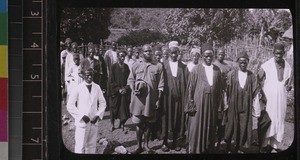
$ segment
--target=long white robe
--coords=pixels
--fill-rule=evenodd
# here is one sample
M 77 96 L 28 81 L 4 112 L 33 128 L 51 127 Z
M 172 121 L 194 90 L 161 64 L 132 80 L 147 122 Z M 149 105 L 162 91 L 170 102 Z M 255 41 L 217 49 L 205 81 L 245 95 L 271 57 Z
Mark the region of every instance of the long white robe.
M 268 145 L 269 143 L 272 147 L 277 148 L 277 143 L 282 142 L 284 131 L 284 125 L 286 113 L 287 101 L 287 92 L 285 87 L 285 83 L 291 76 L 291 67 L 285 60 L 285 64 L 283 78 L 282 82 L 278 81 L 278 77 L 276 68 L 275 64 L 275 60 L 276 59 L 272 58 L 266 62 L 262 65 L 262 67 L 265 72 L 266 76 L 266 81 L 265 79 L 263 90 L 265 94 L 267 99 L 266 110 L 272 122 L 266 134 L 266 141 L 264 142 L 264 146 Z
M 97 115 L 101 119 L 103 118 L 106 106 L 106 102 L 102 92 L 100 86 L 92 82 L 91 92 L 89 92 L 85 82 L 84 82 L 75 87 L 70 96 L 67 105 L 67 109 L 70 114 L 74 117 L 75 121 L 76 130 L 75 131 L 75 153 L 89 153 L 93 154 L 96 150 L 96 140 L 98 132 L 98 123 L 92 124 L 90 122 L 86 123 L 82 120 L 83 115 L 89 116 L 90 120 Z M 77 106 L 76 104 L 77 101 Z
M 83 80 L 79 75 L 81 67 L 81 65 L 78 66 L 74 64 L 72 66 L 67 69 L 69 70 L 66 70 L 65 74 L 65 78 L 66 82 L 67 90 L 68 95 L 70 95 L 73 89 L 80 84 Z

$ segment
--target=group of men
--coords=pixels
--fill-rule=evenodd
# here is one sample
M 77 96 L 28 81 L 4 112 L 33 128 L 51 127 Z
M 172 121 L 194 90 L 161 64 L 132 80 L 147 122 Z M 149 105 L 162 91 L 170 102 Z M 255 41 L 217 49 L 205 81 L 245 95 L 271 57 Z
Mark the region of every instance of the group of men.
M 188 153 L 217 153 L 220 148 L 220 144 L 223 139 L 227 145 L 226 152 L 243 153 L 242 147 L 249 147 L 252 143 L 252 125 L 253 109 L 259 109 L 258 119 L 268 119 L 268 124 L 266 129 L 259 133 L 263 137 L 259 142 L 260 152 L 278 151 L 278 144 L 282 142 L 287 101 L 287 92 L 291 90 L 291 67 L 283 58 L 285 52 L 283 43 L 275 43 L 273 51 L 274 57 L 263 64 L 258 74 L 253 73 L 247 69 L 249 57 L 246 51 L 239 52 L 236 60 L 239 67 L 235 68 L 223 61 L 226 55 L 223 48 L 218 49 L 215 55 L 212 45 L 205 43 L 200 48 L 191 48 L 192 61 L 186 65 L 181 60 L 179 43 L 173 40 L 163 47 L 159 46 L 143 45 L 141 55 L 136 47 L 129 47 L 125 50 L 116 51 L 116 44 L 112 43 L 112 48 L 103 55 L 95 51 L 96 46 L 91 43 L 88 47 L 88 57 L 84 58 L 75 52 L 71 40 L 67 38 L 66 43 L 67 49 L 61 53 L 65 72 L 64 83 L 67 89 L 67 108 L 69 112 L 75 119 L 76 130 L 75 135 L 75 153 L 95 153 L 97 131 L 98 133 L 97 123 L 103 116 L 107 102 L 110 108 L 111 124 L 111 132 L 115 129 L 114 122 L 116 118 L 120 118 L 120 127 L 124 128 L 125 123 L 130 117 L 136 128 L 137 147 L 132 154 L 138 154 L 142 152 L 155 153 L 149 146 L 150 137 L 163 139 L 161 150 L 165 152 L 172 150 L 180 151 L 182 147 L 186 147 Z M 233 141 L 235 145 L 234 150 L 230 149 Z M 66 60 L 73 60 L 72 64 Z M 64 63 L 63 57 L 67 57 Z

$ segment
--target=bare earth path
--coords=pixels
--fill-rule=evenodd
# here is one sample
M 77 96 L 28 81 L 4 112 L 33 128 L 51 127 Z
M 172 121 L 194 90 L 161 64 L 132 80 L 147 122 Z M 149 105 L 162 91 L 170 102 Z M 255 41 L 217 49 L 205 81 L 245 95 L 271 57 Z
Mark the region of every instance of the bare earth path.
M 132 152 L 136 147 L 137 143 L 136 141 L 135 126 L 129 118 L 125 125 L 125 131 L 122 131 L 122 129 L 117 129 L 112 132 L 109 130 L 110 126 L 109 111 L 106 111 L 103 119 L 99 123 L 99 130 L 98 141 L 104 138 L 108 141 L 107 145 L 97 142 L 97 154 L 117 154 L 114 152 L 114 148 L 121 145 L 125 147 L 128 152 Z M 74 120 L 71 116 L 67 111 L 65 106 L 62 106 L 62 115 L 66 115 L 70 118 L 71 122 L 66 125 L 62 125 L 62 135 L 64 143 L 67 149 L 73 152 L 74 150 L 74 143 L 75 145 L 74 136 L 75 128 L 74 124 Z M 285 150 L 292 144 L 294 136 L 294 123 L 285 122 L 285 135 L 282 143 L 278 148 L 282 150 Z M 163 152 L 159 149 L 163 141 L 157 139 L 150 142 L 149 145 L 156 153 L 161 154 L 184 154 L 187 152 L 184 148 L 178 152 L 171 150 L 168 152 Z M 245 152 L 250 153 L 258 153 L 258 147 L 254 145 L 249 148 L 244 150 Z M 253 119 L 254 123 L 253 130 L 253 139 L 256 140 L 257 138 L 256 130 L 257 126 L 256 125 L 256 119 Z M 220 153 L 224 153 L 225 145 L 221 145 L 221 149 Z M 116 128 L 119 124 L 118 119 L 115 124 Z

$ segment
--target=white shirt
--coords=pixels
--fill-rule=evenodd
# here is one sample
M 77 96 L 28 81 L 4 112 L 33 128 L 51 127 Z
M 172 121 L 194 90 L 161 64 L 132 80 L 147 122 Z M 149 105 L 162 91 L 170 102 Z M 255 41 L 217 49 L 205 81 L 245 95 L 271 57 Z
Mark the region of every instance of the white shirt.
M 171 72 L 173 77 L 177 77 L 178 65 L 178 61 L 175 62 L 169 61 Z
M 207 79 L 210 86 L 214 85 L 213 84 L 213 65 L 208 66 L 203 63 L 202 65 L 204 66 Z
M 197 65 L 192 62 L 190 62 L 187 66 L 187 67 L 190 73 L 192 70 L 192 69 Z
M 241 88 L 244 88 L 246 82 L 247 76 L 247 72 L 243 72 L 239 70 L 238 69 L 238 73 L 239 83 Z

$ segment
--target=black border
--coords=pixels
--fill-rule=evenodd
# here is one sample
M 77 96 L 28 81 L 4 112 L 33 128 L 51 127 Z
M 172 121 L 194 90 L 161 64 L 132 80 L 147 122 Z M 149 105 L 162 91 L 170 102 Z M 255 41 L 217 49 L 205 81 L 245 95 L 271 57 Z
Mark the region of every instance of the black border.
M 300 152 L 300 147 L 298 143 L 300 139 L 299 132 L 297 136 L 297 130 L 300 130 L 299 122 L 299 109 L 296 108 L 299 104 L 299 99 L 295 98 L 295 134 L 294 141 L 290 148 L 278 154 L 250 154 L 238 155 L 218 154 L 206 155 L 202 154 L 196 155 L 183 154 L 169 155 L 101 155 L 97 154 L 93 155 L 83 155 L 75 154 L 66 149 L 62 141 L 61 128 L 61 122 L 60 81 L 60 77 L 59 58 L 58 50 L 59 38 L 59 16 L 63 8 L 74 7 L 97 7 L 110 8 L 127 7 L 134 8 L 138 7 L 147 8 L 286 8 L 290 9 L 293 17 L 294 51 L 295 82 L 299 81 L 299 68 L 297 51 L 299 51 L 299 44 L 298 40 L 300 35 L 298 29 L 300 21 L 300 11 L 296 12 L 300 7 L 297 2 L 297 0 L 229 0 L 225 1 L 215 0 L 201 0 L 196 1 L 188 0 L 124 0 L 64 0 L 60 1 L 56 0 L 47 0 L 46 35 L 46 44 L 45 65 L 46 91 L 45 96 L 47 112 L 47 117 L 46 121 L 47 127 L 47 159 L 55 160 L 62 159 L 129 159 L 136 159 L 140 158 L 153 159 L 170 159 L 174 158 L 183 159 L 197 159 L 201 158 L 210 159 L 288 159 L 286 160 L 297 159 Z M 299 85 L 295 83 L 295 97 L 298 97 Z

